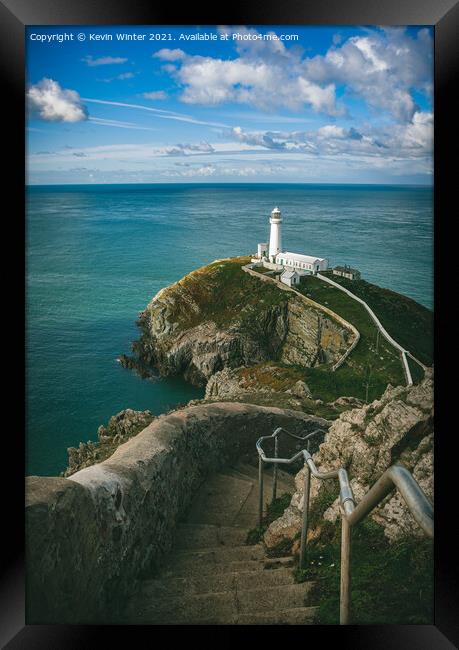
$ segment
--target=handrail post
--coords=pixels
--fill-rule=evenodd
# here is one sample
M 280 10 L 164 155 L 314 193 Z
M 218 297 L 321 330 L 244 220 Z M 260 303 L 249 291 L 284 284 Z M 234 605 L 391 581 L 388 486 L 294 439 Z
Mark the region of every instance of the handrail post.
M 263 464 L 263 460 L 260 455 L 259 460 L 259 526 L 261 529 L 263 518 Z
M 341 565 L 340 588 L 340 625 L 346 625 L 349 623 L 350 595 L 351 569 L 351 526 L 348 521 L 346 515 L 342 512 L 341 521 L 342 526 L 341 537 Z
M 305 569 L 306 557 L 307 537 L 309 520 L 309 509 L 310 487 L 310 469 L 305 461 L 304 468 L 304 484 L 303 507 L 302 529 L 301 534 L 300 559 L 299 565 L 300 569 Z
M 273 467 L 273 480 L 272 499 L 273 502 L 276 498 L 277 492 L 277 486 L 278 468 L 278 464 L 274 462 Z M 278 456 L 278 436 L 275 437 L 274 446 L 274 456 L 277 460 Z

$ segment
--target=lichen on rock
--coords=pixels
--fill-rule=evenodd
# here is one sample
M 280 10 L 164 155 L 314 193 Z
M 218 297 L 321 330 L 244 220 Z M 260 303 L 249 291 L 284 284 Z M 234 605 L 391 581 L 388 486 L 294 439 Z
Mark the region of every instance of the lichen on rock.
M 107 426 L 101 425 L 98 429 L 97 433 L 98 439 L 96 442 L 89 441 L 85 443 L 80 442 L 79 447 L 71 447 L 67 449 L 68 457 L 68 466 L 60 475 L 67 478 L 81 469 L 102 461 L 109 457 L 115 450 L 120 445 L 141 431 L 153 421 L 154 417 L 150 411 L 136 411 L 132 409 L 125 409 L 110 418 L 108 422 Z
M 370 404 L 346 411 L 333 422 L 313 459 L 320 471 L 326 472 L 342 467 L 346 468 L 357 503 L 391 464 L 399 463 L 409 469 L 429 499 L 433 500 L 433 444 L 434 436 L 433 413 L 433 376 L 429 370 L 421 384 L 408 387 L 388 387 L 380 399 Z M 423 535 L 399 494 L 395 492 L 388 496 L 372 514 L 373 519 L 383 527 L 387 538 L 392 542 L 406 535 L 415 536 Z M 265 542 L 269 548 L 276 546 L 287 536 L 292 539 L 300 530 L 303 507 L 303 492 L 304 468 L 296 476 L 296 491 L 289 506 L 282 516 L 271 524 L 265 536 Z M 312 478 L 310 496 L 311 509 L 323 502 L 321 518 L 335 523 L 339 516 L 339 485 L 334 481 L 336 498 L 330 503 L 326 503 L 323 497 L 325 490 L 330 490 L 329 483 Z

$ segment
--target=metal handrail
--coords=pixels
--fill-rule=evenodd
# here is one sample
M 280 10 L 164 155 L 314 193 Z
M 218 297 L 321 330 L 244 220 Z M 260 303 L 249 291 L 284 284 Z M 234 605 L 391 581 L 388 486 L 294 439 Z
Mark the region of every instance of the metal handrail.
M 304 461 L 304 487 L 302 527 L 299 565 L 301 569 L 305 566 L 307 546 L 307 536 L 309 520 L 310 475 L 322 481 L 337 477 L 340 487 L 340 507 L 342 525 L 341 534 L 340 618 L 340 624 L 348 624 L 350 608 L 350 590 L 351 574 L 350 570 L 351 550 L 351 528 L 361 521 L 395 489 L 399 491 L 415 520 L 429 538 L 434 538 L 434 513 L 432 505 L 417 482 L 406 468 L 400 465 L 394 465 L 388 468 L 357 505 L 352 490 L 347 472 L 343 467 L 323 473 L 318 470 L 309 451 L 309 439 L 318 433 L 325 433 L 323 429 L 318 429 L 305 436 L 299 436 L 279 427 L 270 435 L 259 438 L 256 445 L 259 456 L 259 523 L 261 527 L 263 516 L 263 463 L 274 463 L 273 500 L 275 496 L 275 482 L 277 482 L 277 464 L 290 464 L 302 457 Z M 307 442 L 307 449 L 303 449 L 289 458 L 278 458 L 278 436 L 282 432 L 294 438 Z M 261 445 L 267 438 L 275 438 L 275 458 L 267 458 Z

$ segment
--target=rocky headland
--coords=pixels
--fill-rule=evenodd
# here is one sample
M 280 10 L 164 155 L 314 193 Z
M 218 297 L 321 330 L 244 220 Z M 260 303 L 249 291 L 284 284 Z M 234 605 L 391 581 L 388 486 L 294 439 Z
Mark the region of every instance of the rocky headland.
M 429 371 L 413 387 L 386 385 L 376 399 L 366 404 L 360 387 L 352 394 L 339 394 L 339 383 L 330 394 L 335 378 L 331 368 L 353 343 L 353 333 L 329 310 L 321 311 L 294 293 L 242 271 L 249 258 L 239 257 L 214 262 L 193 272 L 159 292 L 139 315 L 140 338 L 132 344 L 132 354 L 120 356 L 121 364 L 145 377 L 152 375 L 182 375 L 193 384 L 205 386 L 204 399 L 190 401 L 189 406 L 219 402 L 243 403 L 296 410 L 316 418 L 329 431 L 315 456 L 315 463 L 324 471 L 342 466 L 348 470 L 356 498 L 360 498 L 391 464 L 400 462 L 410 469 L 428 496 L 432 496 L 433 470 L 433 372 Z M 118 446 L 144 429 L 154 418 L 149 411 L 139 412 L 128 409 L 112 417 L 108 424 L 99 428 L 97 442 L 81 443 L 79 447 L 69 449 L 69 465 L 62 476 L 70 476 L 77 471 L 108 458 Z M 275 547 L 298 536 L 302 507 L 302 475 L 301 471 L 296 478 L 297 490 L 283 516 L 271 525 L 264 536 L 267 547 Z M 390 540 L 414 531 L 416 526 L 396 494 L 372 514 Z M 311 494 L 312 510 L 322 509 L 325 521 L 334 521 L 339 513 L 336 486 L 313 481 Z M 393 294 L 369 284 L 373 301 L 390 299 L 391 317 L 395 322 L 396 302 Z M 411 302 L 401 297 L 404 314 Z M 344 376 L 354 367 L 352 362 L 341 371 Z M 350 385 L 359 383 L 359 377 L 350 375 Z M 309 534 L 320 535 L 319 526 Z M 416 315 L 421 307 L 414 302 L 415 310 Z
M 172 285 L 160 291 L 139 316 L 140 339 L 133 344 L 133 356 L 120 358 L 122 365 L 136 368 L 143 374 L 154 369 L 162 376 L 181 374 L 192 383 L 204 386 L 213 375 L 226 368 L 250 367 L 262 363 L 274 361 L 282 365 L 312 367 L 338 360 L 352 341 L 352 334 L 340 324 L 319 310 L 308 306 L 296 295 L 265 284 L 243 272 L 241 267 L 249 258 L 233 258 L 214 262 L 191 273 Z

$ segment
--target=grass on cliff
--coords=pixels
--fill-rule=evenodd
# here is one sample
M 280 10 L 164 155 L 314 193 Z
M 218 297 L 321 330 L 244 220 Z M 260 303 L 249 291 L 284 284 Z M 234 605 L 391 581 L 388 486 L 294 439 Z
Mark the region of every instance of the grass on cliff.
M 400 355 L 381 335 L 364 307 L 338 289 L 313 276 L 305 276 L 299 289 L 304 295 L 334 311 L 357 328 L 361 337 L 356 347 L 342 366 L 335 372 L 331 372 L 329 366 L 319 366 L 306 370 L 309 384 L 323 400 L 328 401 L 335 399 L 341 395 L 350 395 L 370 402 L 380 396 L 388 384 L 397 385 L 406 383 Z
M 311 368 L 280 369 L 277 376 L 269 376 L 260 370 L 255 378 L 253 369 L 247 369 L 247 381 L 253 379 L 254 387 L 268 388 L 282 394 L 293 375 L 306 382 L 311 389 L 313 398 L 328 402 L 345 395 L 356 397 L 369 402 L 380 397 L 389 383 L 393 385 L 406 384 L 400 354 L 380 334 L 364 307 L 339 290 L 312 276 L 305 276 L 299 290 L 308 297 L 334 311 L 357 327 L 362 338 L 345 363 L 335 372 L 331 372 L 331 364 L 324 364 Z M 292 295 L 270 283 L 262 282 L 242 271 L 241 266 L 250 262 L 250 257 L 242 256 L 214 262 L 194 271 L 164 291 L 177 292 L 181 298 L 170 305 L 172 312 L 168 317 L 179 324 L 179 329 L 189 329 L 205 321 L 213 321 L 219 329 L 236 326 L 261 344 L 274 361 L 279 351 L 265 331 L 264 317 L 270 307 L 286 305 Z M 395 338 L 403 344 L 412 342 L 413 334 L 402 335 L 405 327 L 419 316 L 427 327 L 425 338 L 429 338 L 428 310 L 409 299 L 362 281 L 352 284 L 352 289 L 366 292 L 364 296 Z M 406 346 L 422 359 L 427 359 L 427 342 L 415 347 Z M 423 373 L 416 364 L 410 362 L 415 381 L 422 379 Z M 261 389 L 258 396 L 265 404 L 270 395 L 264 396 Z M 253 399 L 247 395 L 244 401 L 258 399 L 254 394 Z M 277 405 L 274 394 L 272 404 Z
M 352 536 L 351 576 L 351 602 L 350 623 L 363 625 L 380 624 L 433 624 L 433 544 L 431 540 L 406 538 L 391 544 L 384 535 L 382 527 L 370 520 L 366 520 L 355 527 Z M 310 595 L 311 601 L 319 606 L 317 620 L 318 624 L 339 624 L 340 554 L 340 526 L 323 521 L 320 539 L 308 544 L 307 569 L 296 571 L 296 581 L 314 580 L 315 585 Z
M 364 300 L 374 311 L 385 328 L 394 339 L 407 349 L 422 362 L 430 366 L 433 361 L 433 336 L 434 316 L 433 312 L 410 298 L 395 292 L 370 283 L 364 280 L 352 281 L 326 272 L 332 279 Z
M 181 291 L 185 304 L 197 305 L 199 309 L 195 311 L 193 307 L 185 312 L 179 310 L 184 301 L 177 302 L 177 312 L 171 314 L 171 320 L 175 321 L 185 329 L 189 329 L 207 320 L 212 321 L 219 327 L 223 328 L 235 323 L 242 323 L 249 327 L 256 323 L 256 313 L 268 307 L 285 304 L 291 298 L 288 294 L 271 285 L 259 282 L 248 274 L 242 271 L 241 266 L 250 262 L 250 257 L 241 256 L 225 260 L 217 261 L 194 271 L 187 275 L 175 284 L 164 291 Z

